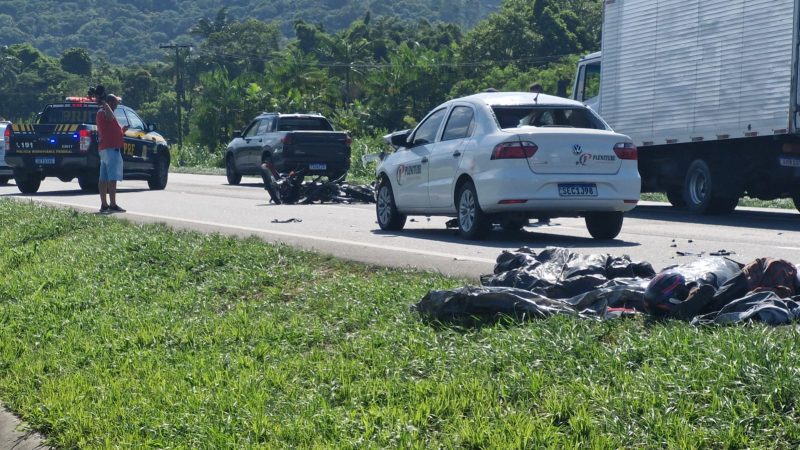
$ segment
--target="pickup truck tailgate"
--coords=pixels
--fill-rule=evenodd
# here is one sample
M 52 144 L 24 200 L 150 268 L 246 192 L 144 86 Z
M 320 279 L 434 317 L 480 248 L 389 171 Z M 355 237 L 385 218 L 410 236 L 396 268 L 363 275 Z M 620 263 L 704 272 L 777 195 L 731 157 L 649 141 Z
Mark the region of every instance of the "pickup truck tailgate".
M 43 165 L 52 160 L 55 164 L 53 157 L 59 155 L 67 155 L 80 154 L 81 133 L 85 134 L 88 130 L 83 126 L 76 124 L 11 124 L 10 145 L 6 156 L 25 155 L 43 155 Z
M 310 162 L 311 163 L 319 161 L 324 162 L 345 162 L 350 160 L 350 153 L 349 136 L 345 133 L 340 132 L 314 131 L 304 131 L 300 132 L 291 132 L 286 134 L 283 148 L 285 156 L 291 156 L 293 160 Z

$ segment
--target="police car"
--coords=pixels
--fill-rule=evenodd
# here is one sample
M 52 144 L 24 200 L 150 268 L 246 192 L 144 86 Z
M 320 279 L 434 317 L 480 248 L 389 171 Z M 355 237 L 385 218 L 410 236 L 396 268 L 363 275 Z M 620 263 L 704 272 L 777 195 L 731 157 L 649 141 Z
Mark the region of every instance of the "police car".
M 98 137 L 95 122 L 99 106 L 95 99 L 87 97 L 69 97 L 62 103 L 49 104 L 39 114 L 36 124 L 13 124 L 7 127 L 4 133 L 6 161 L 13 169 L 13 173 L 18 189 L 24 193 L 36 193 L 44 177 L 55 177 L 67 182 L 77 177 L 81 189 L 94 192 L 98 186 L 99 170 Z M 146 180 L 150 189 L 161 190 L 167 186 L 170 161 L 170 155 L 167 141 L 155 131 L 155 125 L 146 123 L 133 109 L 120 104 L 115 111 L 115 115 L 121 126 L 125 128 L 123 155 L 123 180 Z
M 478 94 L 449 101 L 433 109 L 414 130 L 396 133 L 386 137 L 398 150 L 383 159 L 377 170 L 378 183 L 376 212 L 379 226 L 386 231 L 403 229 L 408 215 L 439 215 L 456 217 L 460 234 L 467 239 L 482 238 L 496 223 L 506 230 L 520 230 L 533 218 L 545 219 L 566 216 L 582 216 L 592 237 L 599 239 L 613 239 L 621 230 L 624 212 L 633 209 L 639 201 L 641 184 L 637 166 L 637 149 L 629 137 L 616 133 L 594 112 L 579 102 L 548 95 L 522 92 L 498 92 Z

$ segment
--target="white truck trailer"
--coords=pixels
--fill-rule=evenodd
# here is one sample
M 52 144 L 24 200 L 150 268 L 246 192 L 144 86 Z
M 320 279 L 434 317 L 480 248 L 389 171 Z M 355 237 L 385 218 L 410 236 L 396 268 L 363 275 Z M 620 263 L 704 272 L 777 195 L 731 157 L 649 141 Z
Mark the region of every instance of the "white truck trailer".
M 665 192 L 670 202 L 699 213 L 722 213 L 732 211 L 743 195 L 761 199 L 791 197 L 800 210 L 800 90 L 798 86 L 798 60 L 800 0 L 605 0 L 601 51 L 580 59 L 572 97 L 591 106 L 617 131 L 629 135 L 639 148 L 639 165 L 643 192 Z

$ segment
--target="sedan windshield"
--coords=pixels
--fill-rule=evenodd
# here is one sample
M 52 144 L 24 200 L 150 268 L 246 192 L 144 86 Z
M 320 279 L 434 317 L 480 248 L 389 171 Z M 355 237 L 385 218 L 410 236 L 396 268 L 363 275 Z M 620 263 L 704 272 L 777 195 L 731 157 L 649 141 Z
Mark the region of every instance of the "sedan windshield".
M 501 129 L 505 129 L 525 126 L 546 127 L 561 127 L 605 130 L 607 126 L 585 107 L 579 107 L 540 106 L 493 106 L 492 109 Z

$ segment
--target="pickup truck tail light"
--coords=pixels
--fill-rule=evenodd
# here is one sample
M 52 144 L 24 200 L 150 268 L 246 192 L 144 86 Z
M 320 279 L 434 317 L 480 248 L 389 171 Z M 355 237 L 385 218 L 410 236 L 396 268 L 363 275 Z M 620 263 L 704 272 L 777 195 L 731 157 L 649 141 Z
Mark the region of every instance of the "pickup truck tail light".
M 292 145 L 293 143 L 292 135 L 288 134 L 281 139 L 281 143 L 285 145 Z
M 353 138 L 348 135 L 345 139 L 345 143 L 347 146 L 351 146 L 352 144 Z
M 79 131 L 79 135 L 80 149 L 81 152 L 88 152 L 91 146 L 92 139 L 91 138 L 91 131 L 84 129 Z
M 3 143 L 4 149 L 7 152 L 11 151 L 10 150 L 10 144 L 11 124 L 7 125 L 4 131 Z
M 614 151 L 618 158 L 622 160 L 638 160 L 638 150 L 636 146 L 632 143 L 617 143 L 614 147 Z
M 524 159 L 531 158 L 537 152 L 538 147 L 535 143 L 528 141 L 518 141 L 516 142 L 507 142 L 499 144 L 493 150 L 491 157 L 492 160 L 501 159 Z

